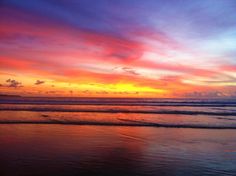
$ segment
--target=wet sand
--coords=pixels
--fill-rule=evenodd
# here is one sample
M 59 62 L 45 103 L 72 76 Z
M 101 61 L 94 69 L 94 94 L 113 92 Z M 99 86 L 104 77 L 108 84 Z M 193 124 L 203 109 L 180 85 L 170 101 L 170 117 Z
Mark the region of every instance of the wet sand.
M 196 129 L 169 128 L 116 126 L 70 125 L 59 125 L 51 124 L 47 125 L 35 124 L 0 124 L 0 175 L 4 176 L 19 175 L 104 175 L 123 175 L 168 175 L 172 176 L 181 175 L 215 175 L 235 175 L 236 171 L 236 130 Z

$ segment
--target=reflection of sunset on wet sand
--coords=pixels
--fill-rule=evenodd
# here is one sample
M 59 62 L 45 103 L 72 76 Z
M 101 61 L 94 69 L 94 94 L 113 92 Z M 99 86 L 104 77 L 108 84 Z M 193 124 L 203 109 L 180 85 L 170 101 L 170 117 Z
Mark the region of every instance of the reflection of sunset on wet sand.
M 164 128 L 128 127 L 112 127 L 92 126 L 74 126 L 66 127 L 59 125 L 38 125 L 36 130 L 35 125 L 14 125 L 12 126 L 0 126 L 1 133 L 0 138 L 0 149 L 6 151 L 1 156 L 1 168 L 4 167 L 5 172 L 0 173 L 4 175 L 16 175 L 22 173 L 36 173 L 39 175 L 50 175 L 56 173 L 60 175 L 122 175 L 169 175 L 173 176 L 177 174 L 182 175 L 211 175 L 233 175 L 235 168 L 233 164 L 236 162 L 234 152 L 228 152 L 234 149 L 235 145 L 235 140 L 225 145 L 225 141 L 229 141 L 236 137 L 234 131 L 219 131 L 192 129 L 168 129 L 168 131 Z M 10 168 L 9 163 L 15 163 Z M 10 129 L 14 127 L 14 132 Z M 209 142 L 208 139 L 214 139 Z

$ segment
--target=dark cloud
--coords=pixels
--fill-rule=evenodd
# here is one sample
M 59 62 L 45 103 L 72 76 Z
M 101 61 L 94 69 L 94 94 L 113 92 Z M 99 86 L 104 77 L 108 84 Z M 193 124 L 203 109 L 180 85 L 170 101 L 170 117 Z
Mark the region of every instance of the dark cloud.
M 124 61 L 125 60 L 134 59 L 132 60 L 139 58 L 141 55 L 141 48 L 140 50 L 135 48 L 136 47 L 132 48 L 131 47 L 125 48 L 119 48 L 119 46 L 117 46 L 113 48 L 113 50 L 117 50 L 117 51 L 108 55 L 109 58 L 116 58 Z
M 116 70 L 124 72 L 131 75 L 141 75 L 138 73 L 137 72 L 135 69 L 128 67 L 116 67 L 111 70 Z
M 135 72 L 137 71 L 129 67 L 123 67 L 122 70 L 130 74 L 135 75 L 139 75 L 139 73 Z
M 12 79 L 8 79 L 6 80 L 7 84 L 6 87 L 15 87 L 13 88 L 23 87 L 22 83 Z
M 35 83 L 35 85 L 45 84 L 44 83 L 46 82 L 44 81 L 37 80 Z

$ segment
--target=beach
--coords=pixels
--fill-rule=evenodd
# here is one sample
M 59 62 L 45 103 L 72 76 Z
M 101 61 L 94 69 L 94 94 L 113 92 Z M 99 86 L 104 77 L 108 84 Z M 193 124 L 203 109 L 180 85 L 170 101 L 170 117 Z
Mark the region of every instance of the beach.
M 0 147 L 1 155 L 0 160 L 1 164 L 0 169 L 0 174 L 4 176 L 17 175 L 128 175 L 176 175 L 194 175 L 198 176 L 203 175 L 235 175 L 236 171 L 235 165 L 236 163 L 236 135 L 235 130 L 191 129 L 171 128 L 139 127 L 126 127 L 83 125 L 35 125 L 29 124 L 25 125 L 21 124 L 14 125 L 0 125 Z
M 193 100 L 127 99 L 86 99 L 40 98 L 13 98 L 0 99 L 0 175 L 6 176 L 17 175 L 138 175 L 166 175 L 170 176 L 183 175 L 229 175 L 233 176 L 236 172 L 236 135 L 235 100 L 216 100 L 212 101 L 200 100 Z

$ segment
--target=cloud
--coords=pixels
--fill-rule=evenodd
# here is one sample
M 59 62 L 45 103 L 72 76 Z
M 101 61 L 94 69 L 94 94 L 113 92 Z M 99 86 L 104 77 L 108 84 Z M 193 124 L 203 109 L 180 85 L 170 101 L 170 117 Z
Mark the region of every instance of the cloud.
M 135 75 L 139 75 L 139 73 L 135 72 L 137 71 L 129 67 L 125 67 L 121 68 L 124 69 L 122 70 L 130 74 Z
M 37 85 L 44 84 L 46 82 L 44 81 L 37 80 L 34 84 Z
M 6 80 L 7 84 L 6 86 L 9 87 L 15 87 L 13 88 L 23 87 L 22 83 L 12 79 L 8 79 Z
M 91 92 L 89 90 L 85 90 L 81 92 L 84 94 L 89 94 Z
M 56 91 L 47 91 L 44 93 L 49 94 L 54 94 L 58 92 Z
M 141 74 L 137 73 L 138 72 L 134 69 L 130 67 L 116 67 L 111 70 L 115 70 L 119 72 L 124 72 L 130 75 L 139 75 Z
M 185 95 L 186 97 L 195 98 L 216 98 L 223 97 L 227 96 L 222 92 L 218 91 L 209 91 L 205 92 L 195 91 L 194 92 L 186 93 Z

